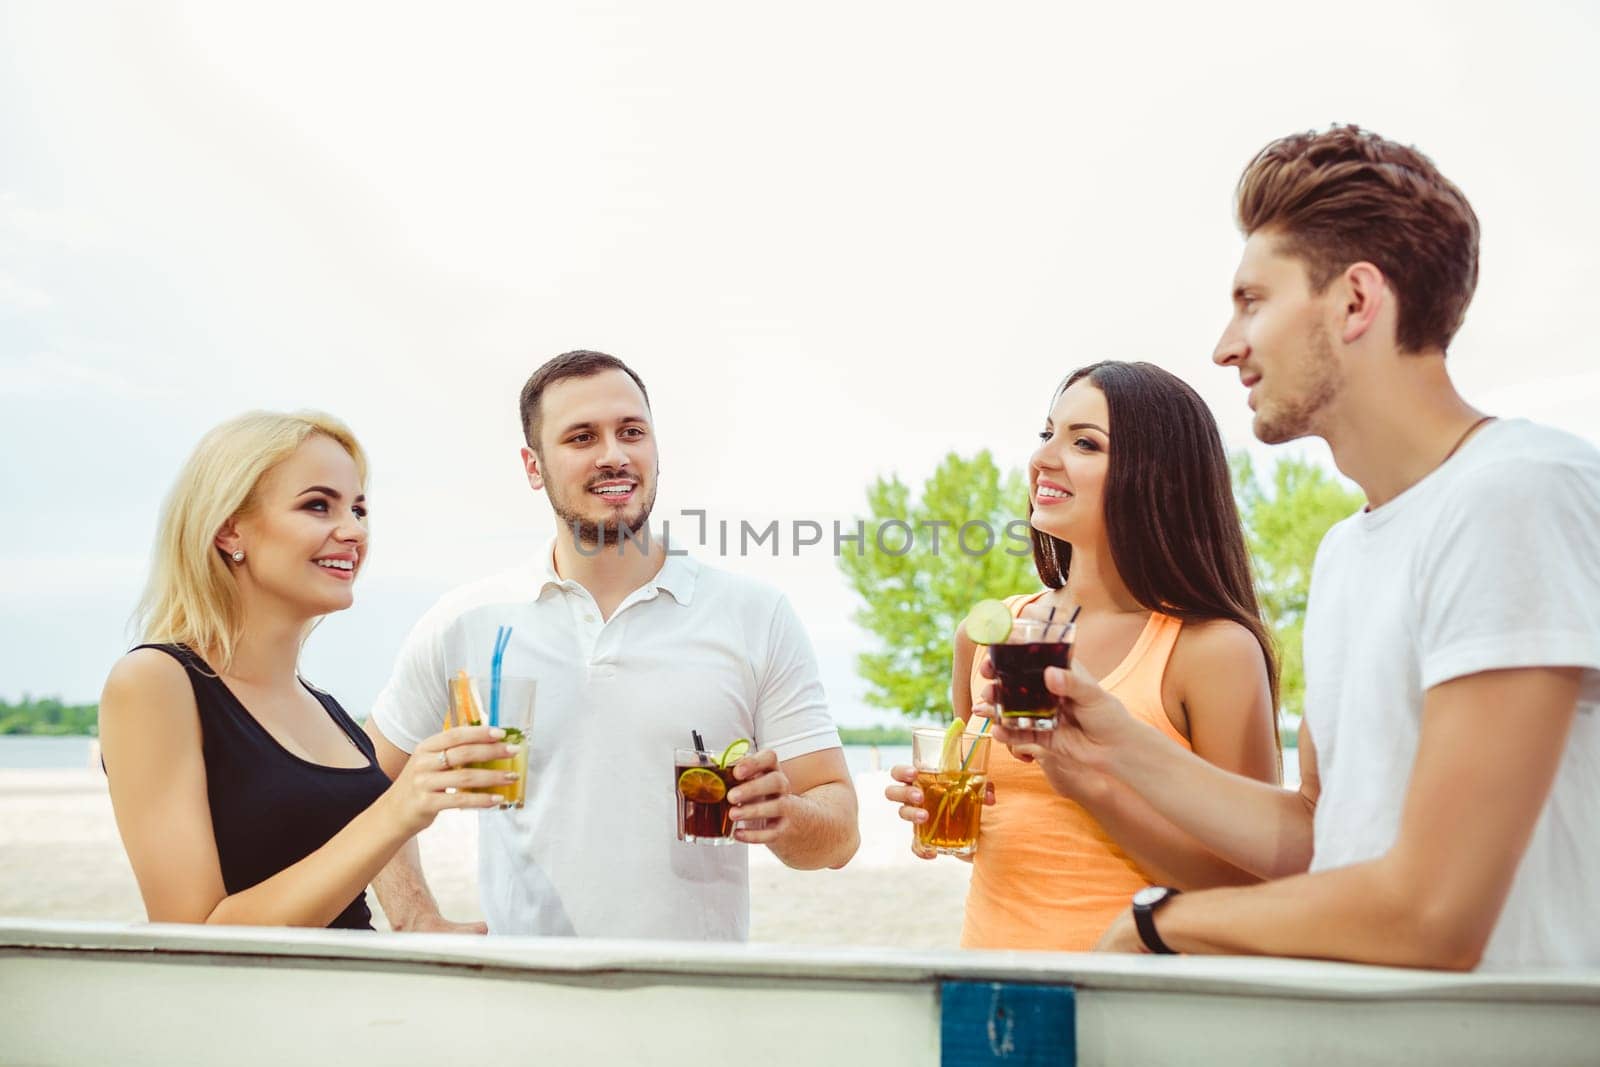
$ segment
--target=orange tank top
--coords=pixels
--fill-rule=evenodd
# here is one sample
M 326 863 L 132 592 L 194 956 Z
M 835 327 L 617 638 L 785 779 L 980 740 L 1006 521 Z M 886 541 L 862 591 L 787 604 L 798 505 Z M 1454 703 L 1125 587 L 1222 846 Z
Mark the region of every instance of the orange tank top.
M 995 787 L 995 804 L 984 811 L 966 905 L 961 944 L 965 949 L 1089 951 L 1113 920 L 1128 907 L 1131 895 L 1150 881 L 1082 806 L 1055 793 L 1037 765 L 1017 760 L 1004 746 L 994 745 L 989 756 L 989 776 Z M 1183 622 L 1153 612 L 1129 654 L 1101 683 L 1135 716 L 1189 749 L 1191 744 L 1174 728 L 1162 705 L 1162 678 Z M 1042 592 L 1007 599 L 1014 616 L 1046 593 Z M 972 677 L 973 700 L 981 695 L 980 657 L 974 657 Z

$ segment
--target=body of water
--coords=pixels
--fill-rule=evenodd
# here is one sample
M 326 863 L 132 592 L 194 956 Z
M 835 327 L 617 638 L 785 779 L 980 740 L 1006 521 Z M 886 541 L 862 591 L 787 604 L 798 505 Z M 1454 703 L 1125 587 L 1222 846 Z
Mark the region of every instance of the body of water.
M 0 735 L 0 769 L 83 769 L 98 768 L 98 744 L 95 738 L 80 736 L 62 736 Z
M 98 749 L 95 738 L 78 736 L 58 737 L 20 735 L 0 735 L 0 769 L 80 769 L 97 768 Z M 845 746 L 846 760 L 853 775 L 875 769 L 886 769 L 896 763 L 909 763 L 912 751 L 908 746 L 859 746 Z
M 903 746 L 891 745 L 878 746 L 858 745 L 845 745 L 844 750 L 848 766 L 853 775 L 875 770 L 886 771 L 895 764 L 910 764 L 912 756 L 912 748 L 908 745 Z
M 98 747 L 96 739 L 87 737 L 52 737 L 17 735 L 0 735 L 0 769 L 98 769 Z M 874 770 L 887 770 L 895 764 L 908 764 L 911 760 L 911 746 L 887 746 L 847 745 L 843 748 L 852 776 Z M 1285 784 L 1292 788 L 1298 785 L 1298 764 L 1295 749 L 1285 751 Z

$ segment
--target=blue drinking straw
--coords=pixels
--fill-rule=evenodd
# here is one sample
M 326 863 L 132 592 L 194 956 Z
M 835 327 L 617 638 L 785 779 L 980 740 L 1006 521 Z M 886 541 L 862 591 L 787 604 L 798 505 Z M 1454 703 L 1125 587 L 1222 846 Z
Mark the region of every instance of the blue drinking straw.
M 968 752 L 961 765 L 960 772 L 965 772 L 977 746 L 975 742 L 969 746 Z M 981 726 L 977 736 L 981 738 L 985 735 L 992 721 L 991 719 L 985 718 Z
M 499 626 L 497 630 L 491 666 L 490 727 L 498 727 L 501 683 L 504 654 L 512 633 L 512 628 L 508 626 Z

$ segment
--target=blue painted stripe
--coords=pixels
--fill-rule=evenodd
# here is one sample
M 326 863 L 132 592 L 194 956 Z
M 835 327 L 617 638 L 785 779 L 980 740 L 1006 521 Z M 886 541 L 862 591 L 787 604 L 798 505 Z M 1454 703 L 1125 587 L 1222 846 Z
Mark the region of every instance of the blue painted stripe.
M 1076 1060 L 1074 991 L 1070 986 L 948 981 L 941 984 L 941 1067 L 974 1067 L 1001 1063 L 1013 1067 L 1074 1067 Z

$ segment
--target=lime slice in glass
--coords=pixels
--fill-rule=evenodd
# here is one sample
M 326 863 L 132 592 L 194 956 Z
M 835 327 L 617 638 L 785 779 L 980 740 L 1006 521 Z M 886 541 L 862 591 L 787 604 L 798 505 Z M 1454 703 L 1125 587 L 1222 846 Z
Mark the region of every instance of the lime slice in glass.
M 744 757 L 749 751 L 751 746 L 749 740 L 740 738 L 730 743 L 718 759 L 717 763 L 720 768 L 726 768 Z
M 966 635 L 975 643 L 989 645 L 1004 643 L 1012 630 L 1013 618 L 1007 605 L 1000 600 L 988 599 L 980 602 L 972 608 L 964 623 Z
M 957 718 L 947 727 L 941 751 L 940 764 L 941 772 L 960 771 L 962 762 L 960 746 L 966 725 L 964 720 Z

